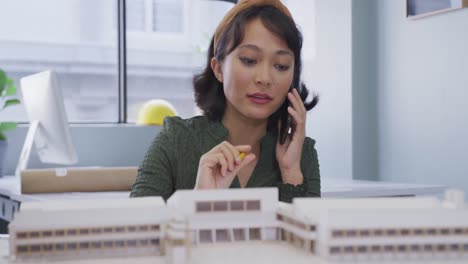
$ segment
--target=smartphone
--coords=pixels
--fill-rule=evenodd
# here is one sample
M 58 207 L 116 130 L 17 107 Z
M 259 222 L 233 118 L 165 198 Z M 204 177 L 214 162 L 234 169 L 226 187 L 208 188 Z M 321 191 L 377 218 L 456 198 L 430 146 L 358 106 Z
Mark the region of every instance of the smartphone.
M 281 107 L 279 120 L 281 121 L 281 125 L 279 133 L 279 138 L 281 146 L 283 144 L 284 144 L 289 134 L 293 135 L 294 131 L 294 125 L 292 117 L 288 112 L 287 110 L 290 105 L 289 99 L 287 97 L 286 99 L 282 106 Z M 290 87 L 289 92 L 293 91 L 293 89 L 299 89 L 299 78 L 296 78 L 298 79 L 294 81 L 292 86 Z

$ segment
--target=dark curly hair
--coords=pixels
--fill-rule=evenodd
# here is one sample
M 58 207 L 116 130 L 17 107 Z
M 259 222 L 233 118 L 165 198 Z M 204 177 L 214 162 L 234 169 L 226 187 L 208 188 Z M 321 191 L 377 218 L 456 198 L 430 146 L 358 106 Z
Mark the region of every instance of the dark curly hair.
M 300 76 L 302 68 L 301 61 L 301 53 L 303 38 L 301 33 L 292 19 L 273 6 L 254 6 L 238 13 L 220 36 L 216 52 L 216 60 L 222 62 L 226 57 L 230 53 L 240 44 L 243 38 L 245 25 L 254 19 L 259 18 L 268 30 L 279 37 L 286 42 L 289 48 L 293 51 L 295 64 L 292 84 L 296 84 L 301 98 L 307 111 L 309 111 L 317 105 L 319 99 L 317 95 L 314 95 L 312 101 L 306 102 L 309 92 L 304 83 L 300 81 Z M 225 111 L 226 103 L 223 87 L 223 83 L 219 82 L 214 73 L 211 67 L 211 61 L 214 56 L 214 39 L 212 39 L 209 47 L 206 66 L 201 73 L 194 76 L 193 83 L 196 103 L 206 117 L 212 121 L 221 121 Z M 281 111 L 286 111 L 288 106 L 288 101 L 286 98 L 281 107 L 269 117 L 267 129 L 275 132 Z

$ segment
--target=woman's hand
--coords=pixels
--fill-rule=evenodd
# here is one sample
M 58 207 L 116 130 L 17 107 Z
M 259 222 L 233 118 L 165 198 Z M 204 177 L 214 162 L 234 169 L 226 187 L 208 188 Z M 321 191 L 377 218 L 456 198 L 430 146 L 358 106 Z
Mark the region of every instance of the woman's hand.
M 218 189 L 227 188 L 231 185 L 232 181 L 239 171 L 242 168 L 256 158 L 254 154 L 250 153 L 251 149 L 251 146 L 247 145 L 234 146 L 228 142 L 224 141 L 203 155 L 200 159 L 197 175 L 195 189 Z M 247 154 L 242 160 L 240 155 L 242 151 Z
M 293 133 L 288 134 L 285 143 L 281 145 L 278 138 L 276 146 L 276 156 L 281 172 L 283 183 L 287 183 L 295 185 L 302 184 L 303 182 L 303 175 L 300 167 L 300 163 L 302 154 L 302 149 L 305 138 L 306 114 L 307 112 L 301 99 L 297 89 L 292 89 L 293 91 L 288 93 L 288 100 L 290 101 L 290 105 L 287 110 L 292 118 Z

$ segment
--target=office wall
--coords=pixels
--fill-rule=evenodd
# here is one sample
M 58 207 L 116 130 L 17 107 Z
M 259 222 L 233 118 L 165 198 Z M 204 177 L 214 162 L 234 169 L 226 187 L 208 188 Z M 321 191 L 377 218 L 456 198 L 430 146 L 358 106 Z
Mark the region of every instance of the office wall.
M 352 98 L 351 93 L 352 89 L 351 40 L 351 4 L 352 0 L 315 0 L 315 7 L 315 41 L 315 55 L 311 61 L 307 57 L 304 62 L 303 77 L 310 90 L 319 94 L 320 101 L 316 109 L 309 112 L 307 122 L 307 134 L 317 140 L 317 149 L 320 163 L 321 177 L 326 178 L 352 179 Z
M 378 180 L 439 184 L 461 188 L 468 192 L 468 112 L 466 108 L 468 95 L 468 9 L 447 13 L 418 20 L 409 20 L 405 18 L 405 0 L 379 0 L 377 4 L 376 26 L 377 32 L 377 58 L 374 65 L 377 70 L 377 109 L 367 109 L 378 113 Z

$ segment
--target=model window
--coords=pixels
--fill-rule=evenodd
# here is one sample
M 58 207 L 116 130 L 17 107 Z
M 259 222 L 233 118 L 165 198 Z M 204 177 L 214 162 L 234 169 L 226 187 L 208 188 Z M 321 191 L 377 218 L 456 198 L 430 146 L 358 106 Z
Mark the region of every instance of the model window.
M 55 236 L 64 236 L 65 232 L 64 230 L 56 230 L 55 232 Z
M 85 228 L 79 230 L 80 235 L 85 235 L 89 234 L 89 229 L 83 229 Z
M 330 254 L 336 254 L 340 253 L 340 249 L 342 248 L 335 246 L 333 247 L 331 247 L 330 250 Z
M 131 247 L 136 247 L 137 243 L 137 241 L 135 240 L 128 240 L 127 243 L 128 246 Z
M 281 214 L 277 214 L 277 217 L 276 217 L 278 221 L 283 221 L 283 216 Z
M 115 232 L 120 233 L 124 233 L 125 231 L 125 227 L 116 227 L 115 230 Z
M 112 233 L 113 232 L 113 228 L 111 227 L 107 227 L 103 229 L 103 232 L 106 233 Z
M 344 252 L 347 253 L 353 253 L 354 252 L 354 248 L 351 246 L 345 246 L 344 248 Z
M 80 249 L 88 249 L 89 247 L 89 242 L 81 242 L 79 245 Z
M 42 250 L 45 251 L 52 251 L 53 247 L 53 245 L 51 244 L 44 244 L 46 245 L 42 245 Z
M 28 251 L 28 246 L 17 246 L 17 252 L 19 253 L 23 253 Z
M 357 248 L 357 252 L 360 253 L 366 253 L 367 251 L 367 247 L 365 246 L 358 246 Z
M 335 230 L 333 231 L 332 232 L 332 237 L 342 237 L 343 235 L 343 231 L 339 230 Z
M 423 235 L 424 234 L 424 230 L 422 229 L 415 229 L 414 232 L 415 235 Z
M 381 249 L 382 248 L 378 245 L 374 245 L 371 247 L 371 251 L 374 252 L 379 252 Z
M 436 235 L 437 234 L 437 230 L 435 229 L 428 229 L 427 232 L 429 235 Z
M 148 231 L 148 226 L 144 225 L 142 225 L 138 227 L 139 231 Z
M 93 228 L 92 231 L 93 234 L 99 234 L 103 231 L 99 228 Z
M 138 242 L 140 246 L 148 246 L 149 242 L 148 240 L 144 239 L 140 240 L 138 241 L 140 242 Z
M 410 230 L 408 229 L 403 229 L 400 231 L 401 235 L 406 236 L 410 235 Z
M 196 211 L 199 212 L 207 212 L 211 211 L 211 202 L 197 202 L 196 205 Z
M 200 230 L 199 233 L 199 237 L 200 243 L 209 243 L 213 242 L 212 237 L 212 230 Z
M 29 237 L 31 238 L 35 238 L 39 237 L 40 232 L 32 231 L 34 232 L 30 232 Z
M 250 231 L 249 234 L 250 240 L 260 240 L 261 238 L 261 232 L 260 228 L 250 228 L 249 231 Z
M 33 252 L 39 252 L 40 250 L 40 245 L 31 245 L 30 247 L 30 251 Z
M 369 230 L 360 230 L 359 233 L 360 236 L 364 236 L 365 237 L 370 235 L 370 234 Z
M 424 250 L 427 251 L 432 251 L 432 247 L 433 248 L 431 244 L 428 244 L 424 245 Z
M 122 240 L 118 240 L 114 242 L 114 245 L 117 247 L 125 247 L 125 241 Z
M 401 252 L 406 252 L 407 248 L 406 245 L 399 245 L 397 248 L 398 251 Z
M 103 243 L 103 247 L 106 248 L 112 248 L 113 246 L 113 241 L 104 241 Z
M 52 231 L 48 230 L 49 231 L 43 231 L 42 234 L 43 237 L 51 237 L 52 235 Z
M 244 202 L 242 201 L 231 201 L 230 204 L 231 211 L 240 211 L 244 210 Z
M 97 249 L 101 248 L 101 241 L 94 241 L 91 243 L 91 247 L 95 249 Z
M 392 252 L 393 250 L 393 246 L 391 245 L 385 245 L 383 248 L 385 252 Z
M 158 239 L 151 239 L 150 242 L 151 245 L 158 246 L 160 242 L 160 240 Z
M 416 244 L 414 244 L 410 246 L 411 251 L 412 251 L 416 252 L 420 250 L 420 246 Z
M 136 232 L 137 228 L 134 226 L 128 226 L 127 229 L 129 232 Z
M 234 236 L 234 241 L 244 241 L 245 239 L 245 230 L 241 228 L 234 228 L 232 231 L 232 232 Z
M 216 242 L 228 242 L 230 241 L 228 233 L 228 230 L 224 229 L 220 229 L 216 230 Z
M 260 201 L 256 200 L 252 201 L 247 201 L 247 210 L 252 211 L 259 211 L 260 209 Z
M 27 233 L 25 232 L 21 232 L 17 233 L 17 238 L 27 238 Z
M 442 252 L 446 250 L 446 245 L 442 244 L 440 244 L 437 246 L 437 250 L 441 252 Z
M 456 228 L 456 230 L 455 228 L 453 232 L 457 235 L 463 234 L 463 229 L 461 228 Z
M 287 231 L 281 228 L 280 233 L 281 239 L 282 241 L 286 241 L 287 239 Z
M 357 235 L 357 231 L 355 230 L 347 230 L 346 232 L 346 236 L 351 237 L 355 237 Z
M 449 235 L 450 233 L 450 229 L 446 228 L 442 229 L 441 228 L 440 233 L 443 235 Z
M 375 236 L 382 236 L 384 232 L 382 231 L 384 230 L 378 229 L 377 230 L 373 230 L 375 231 L 373 232 Z
M 67 249 L 74 250 L 78 249 L 77 248 L 77 244 L 75 243 L 67 243 Z
M 228 203 L 227 201 L 218 201 L 214 202 L 214 211 L 227 211 Z
M 389 229 L 386 231 L 387 235 L 391 236 L 395 236 L 397 233 L 398 232 L 394 229 Z
M 310 241 L 310 252 L 315 253 L 315 245 L 314 241 Z
M 58 251 L 63 251 L 65 250 L 65 246 L 64 244 L 58 243 L 59 244 L 55 244 L 55 250 Z

